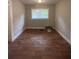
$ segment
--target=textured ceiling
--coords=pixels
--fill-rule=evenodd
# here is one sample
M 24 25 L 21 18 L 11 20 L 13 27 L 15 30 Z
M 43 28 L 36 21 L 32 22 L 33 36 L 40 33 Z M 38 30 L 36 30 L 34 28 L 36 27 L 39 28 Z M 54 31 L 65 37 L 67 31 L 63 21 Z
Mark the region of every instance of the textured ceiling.
M 60 0 L 42 0 L 42 4 L 54 4 L 58 2 Z M 38 3 L 38 0 L 20 0 L 25 4 L 34 4 Z

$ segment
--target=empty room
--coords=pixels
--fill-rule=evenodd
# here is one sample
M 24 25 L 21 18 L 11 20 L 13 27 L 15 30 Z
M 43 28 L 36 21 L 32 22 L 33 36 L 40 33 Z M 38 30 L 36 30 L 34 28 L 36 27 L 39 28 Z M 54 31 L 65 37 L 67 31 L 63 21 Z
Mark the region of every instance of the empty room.
M 8 59 L 71 59 L 71 0 L 8 0 Z

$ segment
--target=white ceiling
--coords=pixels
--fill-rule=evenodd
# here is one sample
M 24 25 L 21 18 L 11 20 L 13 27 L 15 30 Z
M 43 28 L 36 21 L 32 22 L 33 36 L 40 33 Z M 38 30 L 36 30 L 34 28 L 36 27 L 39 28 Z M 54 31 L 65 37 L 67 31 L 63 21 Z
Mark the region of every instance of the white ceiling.
M 41 0 L 43 1 L 42 4 L 54 4 L 58 2 L 60 0 Z M 20 0 L 25 4 L 34 4 L 38 3 L 38 0 Z

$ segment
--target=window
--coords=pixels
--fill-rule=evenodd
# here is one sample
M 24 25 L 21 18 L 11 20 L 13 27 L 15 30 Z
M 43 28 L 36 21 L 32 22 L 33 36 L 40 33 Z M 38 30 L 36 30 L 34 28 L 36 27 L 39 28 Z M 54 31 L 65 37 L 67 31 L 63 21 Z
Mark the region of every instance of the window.
M 48 9 L 32 9 L 32 19 L 48 19 Z

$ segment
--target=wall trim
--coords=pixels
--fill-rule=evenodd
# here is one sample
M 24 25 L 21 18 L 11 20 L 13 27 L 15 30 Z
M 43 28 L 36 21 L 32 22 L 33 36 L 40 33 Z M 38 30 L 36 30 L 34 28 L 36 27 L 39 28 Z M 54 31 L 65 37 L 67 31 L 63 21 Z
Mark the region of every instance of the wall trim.
M 22 31 L 20 31 L 17 35 L 12 38 L 12 42 L 14 42 L 18 36 L 22 34 L 24 30 Z
M 45 29 L 45 27 L 28 27 L 25 29 Z
M 12 37 L 12 42 L 14 42 L 14 41 L 18 36 L 22 34 L 24 30 L 29 29 L 45 29 L 45 27 L 28 27 L 26 28 L 22 31 L 17 34 L 13 39 Z M 62 34 L 59 30 L 54 27 L 52 28 L 54 29 L 67 41 L 71 46 L 71 43 L 67 37 Z
M 24 29 L 24 30 L 19 32 L 17 35 L 12 38 L 12 42 L 14 42 L 18 36 L 22 34 L 26 29 L 45 29 L 45 27 L 27 27 L 25 28 Z
M 71 41 L 69 41 L 69 39 L 61 33 L 58 29 L 54 28 L 65 40 L 71 45 Z

